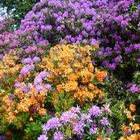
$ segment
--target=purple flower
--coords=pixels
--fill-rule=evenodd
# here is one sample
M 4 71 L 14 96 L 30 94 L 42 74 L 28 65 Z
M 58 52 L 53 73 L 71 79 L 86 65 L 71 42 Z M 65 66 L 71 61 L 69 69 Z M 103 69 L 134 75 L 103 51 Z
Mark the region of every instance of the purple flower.
M 39 57 L 35 56 L 32 61 L 35 63 L 36 62 L 40 62 L 41 60 Z
M 128 54 L 132 52 L 132 49 L 128 47 L 126 47 L 125 50 L 125 54 Z
M 71 109 L 72 113 L 80 113 L 80 109 L 78 105 L 77 107 L 72 107 Z
M 100 116 L 102 114 L 102 110 L 97 106 L 93 105 L 91 109 L 89 111 L 89 115 L 92 116 Z
M 108 119 L 105 117 L 104 117 L 100 120 L 101 122 L 101 124 L 105 126 L 109 125 Z
M 137 84 L 132 84 L 129 90 L 130 92 L 135 93 L 139 91 L 139 88 L 135 85 Z
M 73 130 L 75 134 L 82 135 L 84 131 L 84 126 L 86 125 L 82 122 L 76 122 L 75 121 Z
M 137 62 L 140 63 L 140 58 L 139 59 L 138 57 Z
M 49 74 L 45 71 L 43 71 L 39 73 L 41 74 L 37 75 L 42 78 L 44 78 Z
M 108 68 L 109 64 L 109 60 L 103 60 L 102 64 L 103 66 L 107 66 Z
M 9 97 L 10 100 L 12 100 L 16 97 L 15 96 L 14 94 L 10 94 Z
M 60 119 L 62 122 L 63 123 L 71 122 L 70 121 L 72 116 L 72 112 L 70 111 L 69 111 L 62 113 L 61 117 L 60 118 Z
M 37 85 L 42 83 L 43 81 L 41 77 L 37 76 L 34 81 L 34 85 Z
M 112 69 L 112 71 L 116 69 L 116 64 L 114 63 L 110 64 L 107 66 L 111 71 Z
M 46 135 L 40 135 L 38 138 L 38 140 L 48 140 L 48 136 L 47 138 Z
M 90 128 L 89 132 L 91 136 L 92 135 L 93 135 L 97 133 L 97 128 Z
M 59 119 L 55 117 L 54 117 L 50 119 L 49 119 L 47 123 L 43 125 L 43 132 L 46 132 L 50 130 L 51 129 L 60 127 L 62 124 L 61 124 Z
M 52 89 L 51 85 L 49 84 L 45 84 L 44 88 L 45 88 L 49 91 L 53 90 Z
M 0 140 L 6 140 L 6 137 L 4 136 L 0 136 Z
M 37 92 L 39 92 L 43 90 L 44 88 L 44 87 L 40 85 L 36 85 L 35 88 Z
M 121 62 L 121 56 L 118 56 L 114 58 L 113 61 L 113 62 L 117 63 Z
M 31 64 L 32 63 L 32 59 L 30 58 L 25 58 L 21 61 L 26 64 Z
M 0 54 L 0 62 L 2 60 L 3 56 L 4 55 Z
M 24 93 L 28 93 L 30 90 L 30 86 L 25 86 L 23 87 L 22 88 L 22 89 Z
M 84 121 L 92 122 L 91 117 L 89 114 L 86 114 L 82 113 L 81 116 L 81 120 L 79 121 L 86 122 Z
M 103 56 L 103 51 L 99 51 L 98 54 L 99 58 L 101 56 Z
M 99 43 L 97 40 L 93 39 L 90 40 L 92 45 L 100 44 Z
M 20 88 L 20 82 L 16 82 L 14 85 L 15 88 Z
M 40 85 L 43 81 L 44 77 L 45 79 L 48 74 L 46 71 L 44 71 L 40 72 L 35 78 L 34 81 L 34 85 Z
M 63 140 L 63 133 L 59 131 L 57 132 L 55 132 L 53 136 L 53 139 L 56 140 Z
M 35 68 L 33 64 L 29 65 L 27 65 L 22 68 L 20 72 L 20 74 L 25 75 L 29 74 L 31 70 L 33 70 Z

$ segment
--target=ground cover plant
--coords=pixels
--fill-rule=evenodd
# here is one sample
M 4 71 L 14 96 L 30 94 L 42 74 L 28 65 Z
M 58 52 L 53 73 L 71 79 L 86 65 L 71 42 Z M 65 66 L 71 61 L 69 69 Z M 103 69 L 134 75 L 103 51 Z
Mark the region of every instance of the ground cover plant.
M 19 28 L 15 28 L 14 20 L 9 17 L 4 17 L 0 22 L 0 139 L 15 140 L 82 140 L 136 140 L 140 139 L 140 114 L 139 110 L 140 100 L 140 20 L 140 2 L 137 0 L 39 0 L 29 11 L 21 21 Z

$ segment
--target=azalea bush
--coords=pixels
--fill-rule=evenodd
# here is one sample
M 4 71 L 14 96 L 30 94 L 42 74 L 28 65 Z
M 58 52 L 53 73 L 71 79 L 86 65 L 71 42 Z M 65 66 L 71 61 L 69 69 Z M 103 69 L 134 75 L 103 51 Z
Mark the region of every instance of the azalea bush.
M 55 88 L 54 91 L 53 95 L 54 97 L 53 101 L 58 100 L 59 95 L 68 94 L 76 100 L 76 99 L 80 101 L 80 104 L 82 104 L 86 101 L 91 101 L 95 98 L 103 98 L 104 94 L 102 90 L 98 88 L 98 86 L 96 85 L 102 84 L 104 79 L 107 75 L 107 71 L 102 71 L 97 68 L 93 66 L 90 55 L 96 49 L 96 45 L 95 47 L 86 46 L 84 47 L 76 45 L 58 45 L 52 48 L 51 47 L 48 57 L 42 59 L 43 64 L 39 66 L 41 67 L 49 73 L 48 78 L 49 83 L 52 85 L 52 88 Z
M 93 65 L 91 59 L 90 55 L 98 48 L 98 45 L 92 46 L 68 45 L 59 45 L 52 47 L 46 56 L 41 59 L 35 56 L 33 59 L 25 59 L 22 61 L 17 57 L 12 54 L 8 54 L 4 56 L 1 62 L 1 69 L 0 73 L 1 83 L 1 117 L 0 121 L 2 126 L 0 131 L 3 132 L 7 135 L 7 130 L 10 134 L 10 138 L 14 135 L 12 131 L 11 127 L 16 129 L 21 132 L 24 137 L 28 138 L 32 135 L 29 132 L 32 125 L 31 121 L 40 121 L 36 125 L 40 128 L 42 118 L 54 114 L 60 114 L 64 111 L 66 111 L 76 104 L 82 106 L 87 102 L 86 108 L 91 106 L 92 101 L 99 103 L 104 99 L 105 94 L 103 89 L 104 85 L 103 85 L 105 77 L 107 76 L 107 72 L 99 69 Z

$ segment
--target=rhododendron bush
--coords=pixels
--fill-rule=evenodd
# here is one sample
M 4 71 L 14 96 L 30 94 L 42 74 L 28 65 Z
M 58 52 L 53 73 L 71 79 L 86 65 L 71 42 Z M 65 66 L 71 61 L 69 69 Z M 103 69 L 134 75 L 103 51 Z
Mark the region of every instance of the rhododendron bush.
M 0 22 L 0 125 L 0 139 L 19 140 L 52 140 L 105 140 L 107 139 L 114 140 L 118 139 L 123 140 L 136 140 L 140 138 L 140 123 L 139 119 L 140 91 L 140 11 L 140 2 L 137 0 L 42 0 L 35 4 L 21 21 L 20 27 L 16 30 L 13 19 L 5 16 Z

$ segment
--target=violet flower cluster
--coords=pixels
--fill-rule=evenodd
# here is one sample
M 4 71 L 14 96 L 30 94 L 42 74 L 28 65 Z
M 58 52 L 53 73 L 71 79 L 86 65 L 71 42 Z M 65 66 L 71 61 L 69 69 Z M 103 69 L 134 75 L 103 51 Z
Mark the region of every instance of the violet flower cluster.
M 140 49 L 140 40 L 138 36 L 140 32 L 140 5 L 134 0 L 119 0 L 121 1 L 111 0 L 102 1 L 98 0 L 97 1 L 93 0 L 77 0 L 79 1 L 74 0 L 70 1 L 58 0 L 57 1 L 53 0 L 45 1 L 47 0 L 42 0 L 34 6 L 30 12 L 25 16 L 21 23 L 20 30 L 24 30 L 30 27 L 36 27 L 36 31 L 34 34 L 37 43 L 39 40 L 46 41 L 51 44 L 56 43 L 74 43 L 93 44 L 100 43 L 102 47 L 101 48 L 98 54 L 99 58 L 101 56 L 106 57 L 102 64 L 112 70 L 116 69 L 117 65 L 123 61 L 126 62 L 128 61 L 121 57 L 123 57 L 134 52 L 138 52 L 136 53 L 134 61 L 139 62 L 139 57 L 138 53 Z
M 104 131 L 104 134 L 107 136 L 111 135 L 112 132 L 111 127 L 109 121 L 107 117 L 111 112 L 108 104 L 106 104 L 101 107 L 94 105 L 90 108 L 88 112 L 86 113 L 81 112 L 79 107 L 73 107 L 68 111 L 64 112 L 60 117 L 53 117 L 48 120 L 47 123 L 43 124 L 42 128 L 43 132 L 43 134 L 38 137 L 38 140 L 46 140 L 51 136 L 53 135 L 53 139 L 56 140 L 61 140 L 69 138 L 71 138 L 74 136 L 76 136 L 80 138 L 84 138 L 88 133 L 90 136 L 95 135 L 99 135 L 101 131 Z M 65 131 L 69 131 L 69 135 L 68 132 Z

